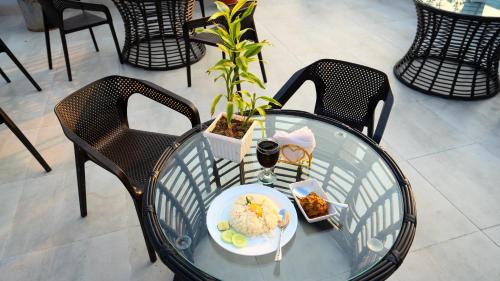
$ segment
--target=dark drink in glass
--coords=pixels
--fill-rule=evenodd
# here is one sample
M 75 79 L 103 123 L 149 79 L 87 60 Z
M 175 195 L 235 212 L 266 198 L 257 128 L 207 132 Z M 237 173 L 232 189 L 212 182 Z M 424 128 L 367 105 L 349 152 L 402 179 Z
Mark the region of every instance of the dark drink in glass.
M 262 139 L 258 141 L 257 146 L 257 158 L 260 165 L 265 169 L 261 172 L 258 177 L 260 182 L 264 184 L 270 184 L 274 183 L 276 179 L 276 175 L 273 173 L 272 169 L 278 161 L 280 152 L 280 145 L 276 141 L 272 139 L 266 138 L 267 139 Z

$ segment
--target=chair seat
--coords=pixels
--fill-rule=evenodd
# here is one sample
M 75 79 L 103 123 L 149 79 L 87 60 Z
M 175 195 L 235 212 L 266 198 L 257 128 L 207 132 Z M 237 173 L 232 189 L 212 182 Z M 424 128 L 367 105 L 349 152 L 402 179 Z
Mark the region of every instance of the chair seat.
M 77 31 L 91 27 L 101 25 L 107 23 L 107 19 L 101 17 L 91 13 L 86 12 L 82 12 L 84 13 L 65 19 L 64 22 L 64 30 L 67 32 L 72 32 Z
M 126 128 L 117 134 L 111 139 L 108 139 L 104 145 L 101 145 L 96 149 L 119 166 L 124 172 L 133 182 L 133 188 L 137 195 L 141 195 L 148 183 L 149 178 L 153 170 L 154 166 L 164 151 L 176 140 L 177 136 L 135 130 Z
M 217 46 L 217 44 L 222 44 L 223 42 L 219 37 L 213 34 L 209 33 L 198 33 L 200 32 L 190 35 L 190 41 L 195 42 L 213 46 Z

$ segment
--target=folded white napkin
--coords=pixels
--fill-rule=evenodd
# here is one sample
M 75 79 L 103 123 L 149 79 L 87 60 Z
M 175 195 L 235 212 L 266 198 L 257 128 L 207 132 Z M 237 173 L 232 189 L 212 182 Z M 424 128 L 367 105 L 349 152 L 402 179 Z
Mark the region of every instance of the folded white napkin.
M 293 144 L 301 147 L 311 155 L 316 145 L 315 137 L 312 131 L 307 127 L 302 128 L 289 133 L 281 131 L 277 131 L 273 137 L 277 142 L 281 145 Z M 300 160 L 305 156 L 303 151 L 290 149 L 283 149 L 282 152 L 285 157 L 292 162 L 296 162 Z

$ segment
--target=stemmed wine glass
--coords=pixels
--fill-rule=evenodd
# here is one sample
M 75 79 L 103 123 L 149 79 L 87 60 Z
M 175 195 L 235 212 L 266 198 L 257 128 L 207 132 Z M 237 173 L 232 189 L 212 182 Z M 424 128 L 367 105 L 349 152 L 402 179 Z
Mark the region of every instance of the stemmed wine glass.
M 272 170 L 278 161 L 280 152 L 280 147 L 279 143 L 274 140 L 270 138 L 265 138 L 258 141 L 257 146 L 257 157 L 258 161 L 264 170 L 259 173 L 258 178 L 261 183 L 268 185 L 274 183 L 276 180 L 276 176 Z

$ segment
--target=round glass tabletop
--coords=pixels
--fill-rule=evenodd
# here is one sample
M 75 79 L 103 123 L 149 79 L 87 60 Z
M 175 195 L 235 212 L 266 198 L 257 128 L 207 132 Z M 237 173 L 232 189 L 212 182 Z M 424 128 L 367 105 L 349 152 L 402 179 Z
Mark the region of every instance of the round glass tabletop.
M 500 17 L 500 0 L 416 0 L 419 2 L 426 4 L 435 8 L 450 12 L 458 13 L 459 14 L 479 16 L 486 17 Z
M 255 142 L 262 137 L 263 132 L 258 126 L 255 130 L 253 147 L 241 165 L 221 159 L 214 159 L 208 142 L 200 129 L 192 131 L 174 150 L 168 153 L 158 162 L 156 174 L 147 194 L 151 210 L 148 214 L 156 228 L 153 232 L 156 238 L 155 247 L 166 247 L 169 255 L 159 255 L 167 265 L 201 278 L 214 278 L 225 280 L 351 280 L 370 271 L 389 257 L 394 257 L 393 250 L 397 244 L 405 244 L 403 249 L 398 249 L 399 264 L 406 254 L 413 239 L 415 219 L 412 227 L 408 228 L 406 216 L 415 216 L 411 188 L 397 167 L 381 149 L 361 135 L 338 123 L 309 114 L 279 111 L 266 117 L 264 136 L 273 136 L 276 131 L 290 132 L 305 126 L 309 127 L 315 135 L 317 145 L 313 155 L 312 165 L 307 169 L 279 162 L 275 169 L 278 179 L 273 187 L 291 198 L 288 185 L 299 180 L 313 178 L 319 181 L 326 192 L 337 201 L 347 203 L 350 208 L 343 210 L 331 220 L 309 224 L 298 210 L 299 222 L 295 236 L 283 249 L 283 260 L 278 264 L 274 262 L 274 254 L 254 257 L 241 256 L 228 252 L 214 242 L 207 231 L 206 213 L 213 199 L 226 189 L 244 183 L 256 183 L 260 168 L 255 155 Z

